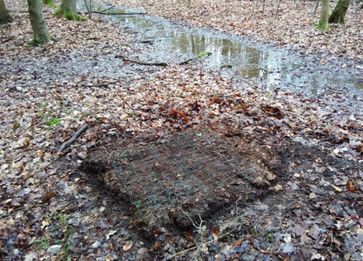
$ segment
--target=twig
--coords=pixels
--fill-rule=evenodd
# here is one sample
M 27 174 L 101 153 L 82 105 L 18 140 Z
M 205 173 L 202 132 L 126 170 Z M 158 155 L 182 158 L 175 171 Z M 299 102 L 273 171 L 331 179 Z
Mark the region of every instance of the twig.
M 112 6 L 101 11 L 99 12 L 104 13 L 107 11 L 115 7 L 113 4 Z
M 6 38 L 8 39 L 2 40 L 0 44 L 6 43 L 6 42 L 10 41 L 16 37 L 13 36 L 11 37 Z M 2 39 L 4 39 L 3 37 Z
M 89 0 L 89 17 L 91 20 L 92 16 L 92 0 Z
M 185 254 L 190 251 L 194 250 L 198 247 L 197 246 L 193 246 L 193 247 L 183 250 L 172 255 L 166 258 L 166 260 L 170 260 L 178 256 L 181 256 Z M 219 239 L 223 238 L 227 236 L 236 230 L 238 228 L 234 228 L 229 231 L 219 236 L 218 235 L 218 240 Z M 203 244 L 208 245 L 215 242 L 216 240 L 213 239 L 213 240 L 208 241 Z
M 91 18 L 91 11 L 87 3 L 87 0 L 84 0 L 85 5 L 88 13 L 89 15 L 90 20 Z
M 160 66 L 165 67 L 169 65 L 166 63 L 153 63 L 138 61 L 129 59 L 121 55 L 117 55 L 116 58 L 120 58 L 125 62 L 133 63 L 141 65 L 150 66 Z
M 72 144 L 76 141 L 76 140 L 84 131 L 88 129 L 89 126 L 87 124 L 83 124 L 74 134 L 71 138 L 62 144 L 58 151 L 59 152 L 61 153 L 62 152 Z
M 113 12 L 97 11 L 92 11 L 92 13 L 104 15 L 144 15 L 148 13 L 137 12 L 131 13 L 131 12 L 129 13 L 121 11 L 119 12 Z
M 161 62 L 159 63 L 152 63 L 140 61 L 130 59 L 121 55 L 117 55 L 114 57 L 119 58 L 120 58 L 125 62 L 133 63 L 141 65 L 150 66 L 161 66 L 165 67 L 169 65 L 166 63 Z M 181 62 L 176 65 L 185 65 L 198 60 L 201 58 L 196 57 L 198 58 L 191 58 Z
M 191 63 L 189 62 L 193 62 L 199 59 L 197 58 L 192 58 L 188 59 L 184 61 L 179 63 L 179 65 L 185 65 Z
M 9 10 L 9 12 L 20 13 L 27 13 L 30 11 L 23 9 L 21 10 Z
M 316 3 L 315 8 L 313 14 L 313 19 L 315 16 L 317 11 L 320 1 L 321 0 L 317 0 Z

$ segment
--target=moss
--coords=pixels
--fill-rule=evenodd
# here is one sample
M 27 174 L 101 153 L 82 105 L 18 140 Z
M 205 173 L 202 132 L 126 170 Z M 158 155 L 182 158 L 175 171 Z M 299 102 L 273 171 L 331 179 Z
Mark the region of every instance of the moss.
M 78 14 L 73 12 L 68 8 L 60 8 L 56 10 L 55 15 L 55 16 L 59 17 L 63 17 L 67 19 L 67 20 L 80 21 L 85 21 L 86 19 L 86 18 Z
M 40 37 L 34 37 L 28 44 L 28 46 L 33 47 L 35 47 L 43 45 L 48 42 L 48 40 L 39 38 Z
M 56 6 L 54 2 L 52 1 L 54 0 L 43 0 L 43 2 L 44 4 L 49 6 L 50 7 L 54 9 L 56 9 Z
M 316 28 L 317 28 L 318 31 L 322 32 L 326 32 L 330 30 L 330 28 L 329 24 L 319 23 Z

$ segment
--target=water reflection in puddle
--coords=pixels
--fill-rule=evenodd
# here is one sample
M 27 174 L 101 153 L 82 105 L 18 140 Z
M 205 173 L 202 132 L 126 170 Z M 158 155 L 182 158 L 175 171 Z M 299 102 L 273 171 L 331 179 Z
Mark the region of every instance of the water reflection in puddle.
M 148 48 L 140 48 L 141 52 L 140 56 L 150 60 L 179 62 L 188 57 L 197 57 L 204 52 L 208 52 L 212 54 L 202 61 L 206 67 L 230 71 L 244 78 L 256 78 L 269 89 L 279 88 L 294 89 L 316 95 L 323 92 L 327 89 L 356 88 L 356 90 L 361 89 L 359 73 L 353 73 L 337 67 L 334 71 L 327 65 L 320 64 L 315 60 L 305 58 L 284 50 L 262 45 L 257 46 L 240 38 L 220 33 L 199 29 L 194 29 L 171 22 L 165 19 L 140 15 L 130 16 L 112 16 L 113 20 L 119 22 L 121 26 L 137 33 L 140 43 L 145 44 Z

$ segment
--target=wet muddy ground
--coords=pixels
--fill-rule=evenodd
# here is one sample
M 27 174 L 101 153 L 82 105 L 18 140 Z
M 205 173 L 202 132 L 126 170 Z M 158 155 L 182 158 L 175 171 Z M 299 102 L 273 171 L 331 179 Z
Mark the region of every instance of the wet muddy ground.
M 103 16 L 96 31 L 83 31 L 83 25 L 72 25 L 72 32 L 81 34 L 88 40 L 80 47 L 72 37 L 64 44 L 69 49 L 28 48 L 25 42 L 26 36 L 21 36 L 9 44 L 0 59 L 1 105 L 3 109 L 1 129 L 5 137 L 1 143 L 4 179 L 0 181 L 2 192 L 0 198 L 4 209 L 0 213 L 2 228 L 0 257 L 16 261 L 26 256 L 30 259 L 70 256 L 77 259 L 124 260 L 189 260 L 196 258 L 207 260 L 306 260 L 361 260 L 363 239 L 362 200 L 363 182 L 362 149 L 362 92 L 353 86 L 359 76 L 356 61 L 346 61 L 347 69 L 341 63 L 317 65 L 318 57 L 309 57 L 302 61 L 298 55 L 265 44 L 251 43 L 252 49 L 234 43 L 232 35 L 225 38 L 205 30 L 192 37 L 199 30 L 163 21 L 162 25 L 181 28 L 180 47 L 171 47 L 179 52 L 166 51 L 166 60 L 159 54 L 167 50 L 165 42 L 143 38 L 147 32 L 134 30 L 131 22 L 118 26 L 111 22 L 111 32 L 121 34 L 117 40 L 98 35 L 97 31 L 106 31 L 102 24 L 109 19 Z M 320 79 L 324 82 L 343 70 L 341 78 L 335 80 L 345 82 L 335 89 L 319 85 L 316 92 L 293 88 L 285 93 L 288 84 L 265 91 L 268 80 L 254 78 L 264 73 L 256 66 L 265 66 L 269 58 L 252 61 L 254 74 L 248 80 L 229 73 L 238 67 L 250 66 L 249 62 L 222 67 L 229 63 L 253 60 L 252 53 L 259 54 L 263 51 L 280 53 L 271 70 L 282 70 L 296 65 L 290 55 L 304 65 L 288 73 L 287 82 L 295 71 L 305 73 L 310 66 L 328 77 Z M 202 203 L 214 201 L 221 195 L 224 200 L 230 197 L 226 204 L 198 205 L 191 213 L 180 211 L 168 214 L 169 205 L 149 205 L 148 211 L 156 211 L 156 219 L 140 219 L 138 212 L 143 206 L 140 194 L 153 203 L 147 192 L 167 186 L 162 182 L 146 177 L 150 169 L 169 178 L 171 192 L 179 188 L 177 181 L 171 178 L 174 169 L 194 175 L 185 180 L 196 194 L 205 186 L 207 194 L 201 196 Z M 78 127 L 84 120 L 92 126 L 60 159 L 55 151 Z M 121 175 L 126 169 L 127 178 L 145 174 L 144 184 L 131 183 L 127 191 L 115 181 L 116 174 Z M 251 177 L 231 182 L 222 178 L 226 173 L 239 174 L 240 162 L 245 162 L 242 174 L 252 170 Z M 212 179 L 207 182 L 204 175 L 198 178 L 198 162 L 205 165 L 213 159 Z M 151 62 L 168 62 L 165 67 L 139 65 L 122 61 L 119 54 L 135 60 Z M 257 194 L 251 199 L 235 197 L 232 187 L 242 185 L 244 181 L 247 193 Z M 207 150 L 202 137 L 191 135 L 192 130 L 197 133 L 215 133 Z M 170 202 L 178 206 L 196 199 L 184 192 L 183 197 Z M 106 153 L 117 151 L 113 164 L 105 164 Z M 59 117 L 61 125 L 50 126 L 48 117 Z M 177 63 L 200 55 L 198 60 L 184 66 Z M 184 144 L 190 144 L 195 157 L 185 152 Z M 171 152 L 162 151 L 161 144 L 176 148 Z M 314 73 L 301 75 L 302 79 L 310 79 Z M 162 222 L 158 217 L 168 215 L 167 222 Z M 220 160 L 229 155 L 234 161 Z M 164 200 L 169 197 L 162 195 L 155 200 Z M 211 51 L 212 55 L 203 55 L 203 51 Z M 351 180 L 354 189 L 346 187 Z M 128 150 L 130 155 L 119 155 Z
M 190 186 L 186 193 L 177 194 L 180 198 L 174 202 L 173 199 L 162 202 L 166 195 L 155 193 L 149 194 L 159 205 L 149 204 L 143 205 L 143 195 L 161 187 L 163 192 L 171 191 L 179 185 L 180 178 L 160 178 L 152 176 L 151 173 L 166 173 L 171 176 L 180 172 L 174 171 L 168 172 L 168 166 L 180 163 L 181 157 L 185 160 L 184 164 L 178 165 L 176 169 L 189 169 L 192 165 L 199 169 L 210 156 L 211 151 L 204 150 L 203 157 L 189 157 L 188 153 L 178 154 L 188 142 L 181 144 L 173 141 L 174 153 L 169 155 L 169 150 L 157 151 L 150 151 L 150 147 L 155 147 L 155 141 L 149 137 L 137 142 L 141 148 L 132 148 L 139 153 L 130 155 L 125 147 L 114 145 L 117 141 L 105 147 L 100 147 L 90 153 L 90 157 L 83 165 L 85 183 L 96 187 L 100 198 L 106 196 L 112 215 L 130 217 L 129 229 L 140 234 L 148 251 L 140 258 L 188 260 L 193 257 L 205 260 L 279 260 L 283 258 L 291 260 L 305 260 L 315 255 L 318 261 L 320 256 L 329 256 L 333 260 L 340 260 L 349 253 L 349 260 L 359 260 L 362 241 L 360 232 L 357 237 L 336 238 L 342 231 L 351 229 L 361 231 L 358 219 L 363 215 L 362 194 L 357 191 L 340 193 L 347 178 L 343 173 L 354 179 L 362 179 L 363 164 L 331 156 L 329 152 L 305 141 L 295 141 L 286 139 L 280 143 L 269 146 L 261 144 L 257 147 L 253 143 L 249 143 L 237 137 L 221 138 L 228 141 L 229 148 L 224 148 L 223 155 L 236 174 L 226 171 L 212 171 L 210 167 L 220 164 L 218 160 L 204 169 L 209 171 L 199 181 L 198 171 L 186 171 L 193 176 L 184 178 L 183 187 Z M 136 179 L 142 174 L 142 186 L 130 183 L 128 187 L 123 187 L 130 174 L 129 164 L 132 159 L 136 167 L 132 172 Z M 170 135 L 167 140 L 162 139 L 156 144 L 165 144 L 181 136 L 190 135 L 190 132 Z M 221 146 L 209 139 L 213 151 L 217 154 L 221 152 Z M 127 166 L 123 169 L 111 164 L 116 160 Z M 127 160 L 114 150 L 131 156 Z M 149 164 L 152 171 L 145 172 L 143 167 Z M 232 151 L 241 155 L 230 157 Z M 138 162 L 143 162 L 141 170 L 137 166 Z M 159 155 L 168 155 L 168 160 Z M 244 173 L 236 179 L 234 175 Z M 238 193 L 238 186 L 244 189 Z M 133 258 L 126 254 L 124 258 Z M 210 177 L 210 181 L 204 182 Z

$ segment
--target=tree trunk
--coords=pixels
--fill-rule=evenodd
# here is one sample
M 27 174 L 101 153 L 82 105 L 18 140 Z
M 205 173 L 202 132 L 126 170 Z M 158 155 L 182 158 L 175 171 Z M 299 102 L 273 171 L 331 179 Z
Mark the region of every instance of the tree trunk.
M 345 16 L 347 12 L 350 2 L 350 0 L 339 0 L 337 4 L 329 18 L 329 23 L 339 23 L 344 24 Z
M 329 0 L 322 0 L 320 19 L 317 28 L 321 31 L 327 31 L 329 28 L 328 20 L 329 18 Z
M 33 31 L 33 38 L 34 36 L 33 43 L 35 45 L 44 44 L 50 41 L 50 36 L 48 32 L 46 24 L 44 19 L 42 10 L 43 4 L 42 0 L 27 0 L 28 4 L 28 8 L 30 17 L 31 24 Z
M 68 20 L 76 20 L 78 21 L 85 20 L 85 18 L 77 14 L 76 0 L 62 0 L 60 8 L 56 11 L 56 15 L 59 16 L 65 17 Z
M 0 24 L 5 24 L 13 21 L 13 20 L 8 11 L 6 8 L 4 1 L 5 0 L 0 0 Z

